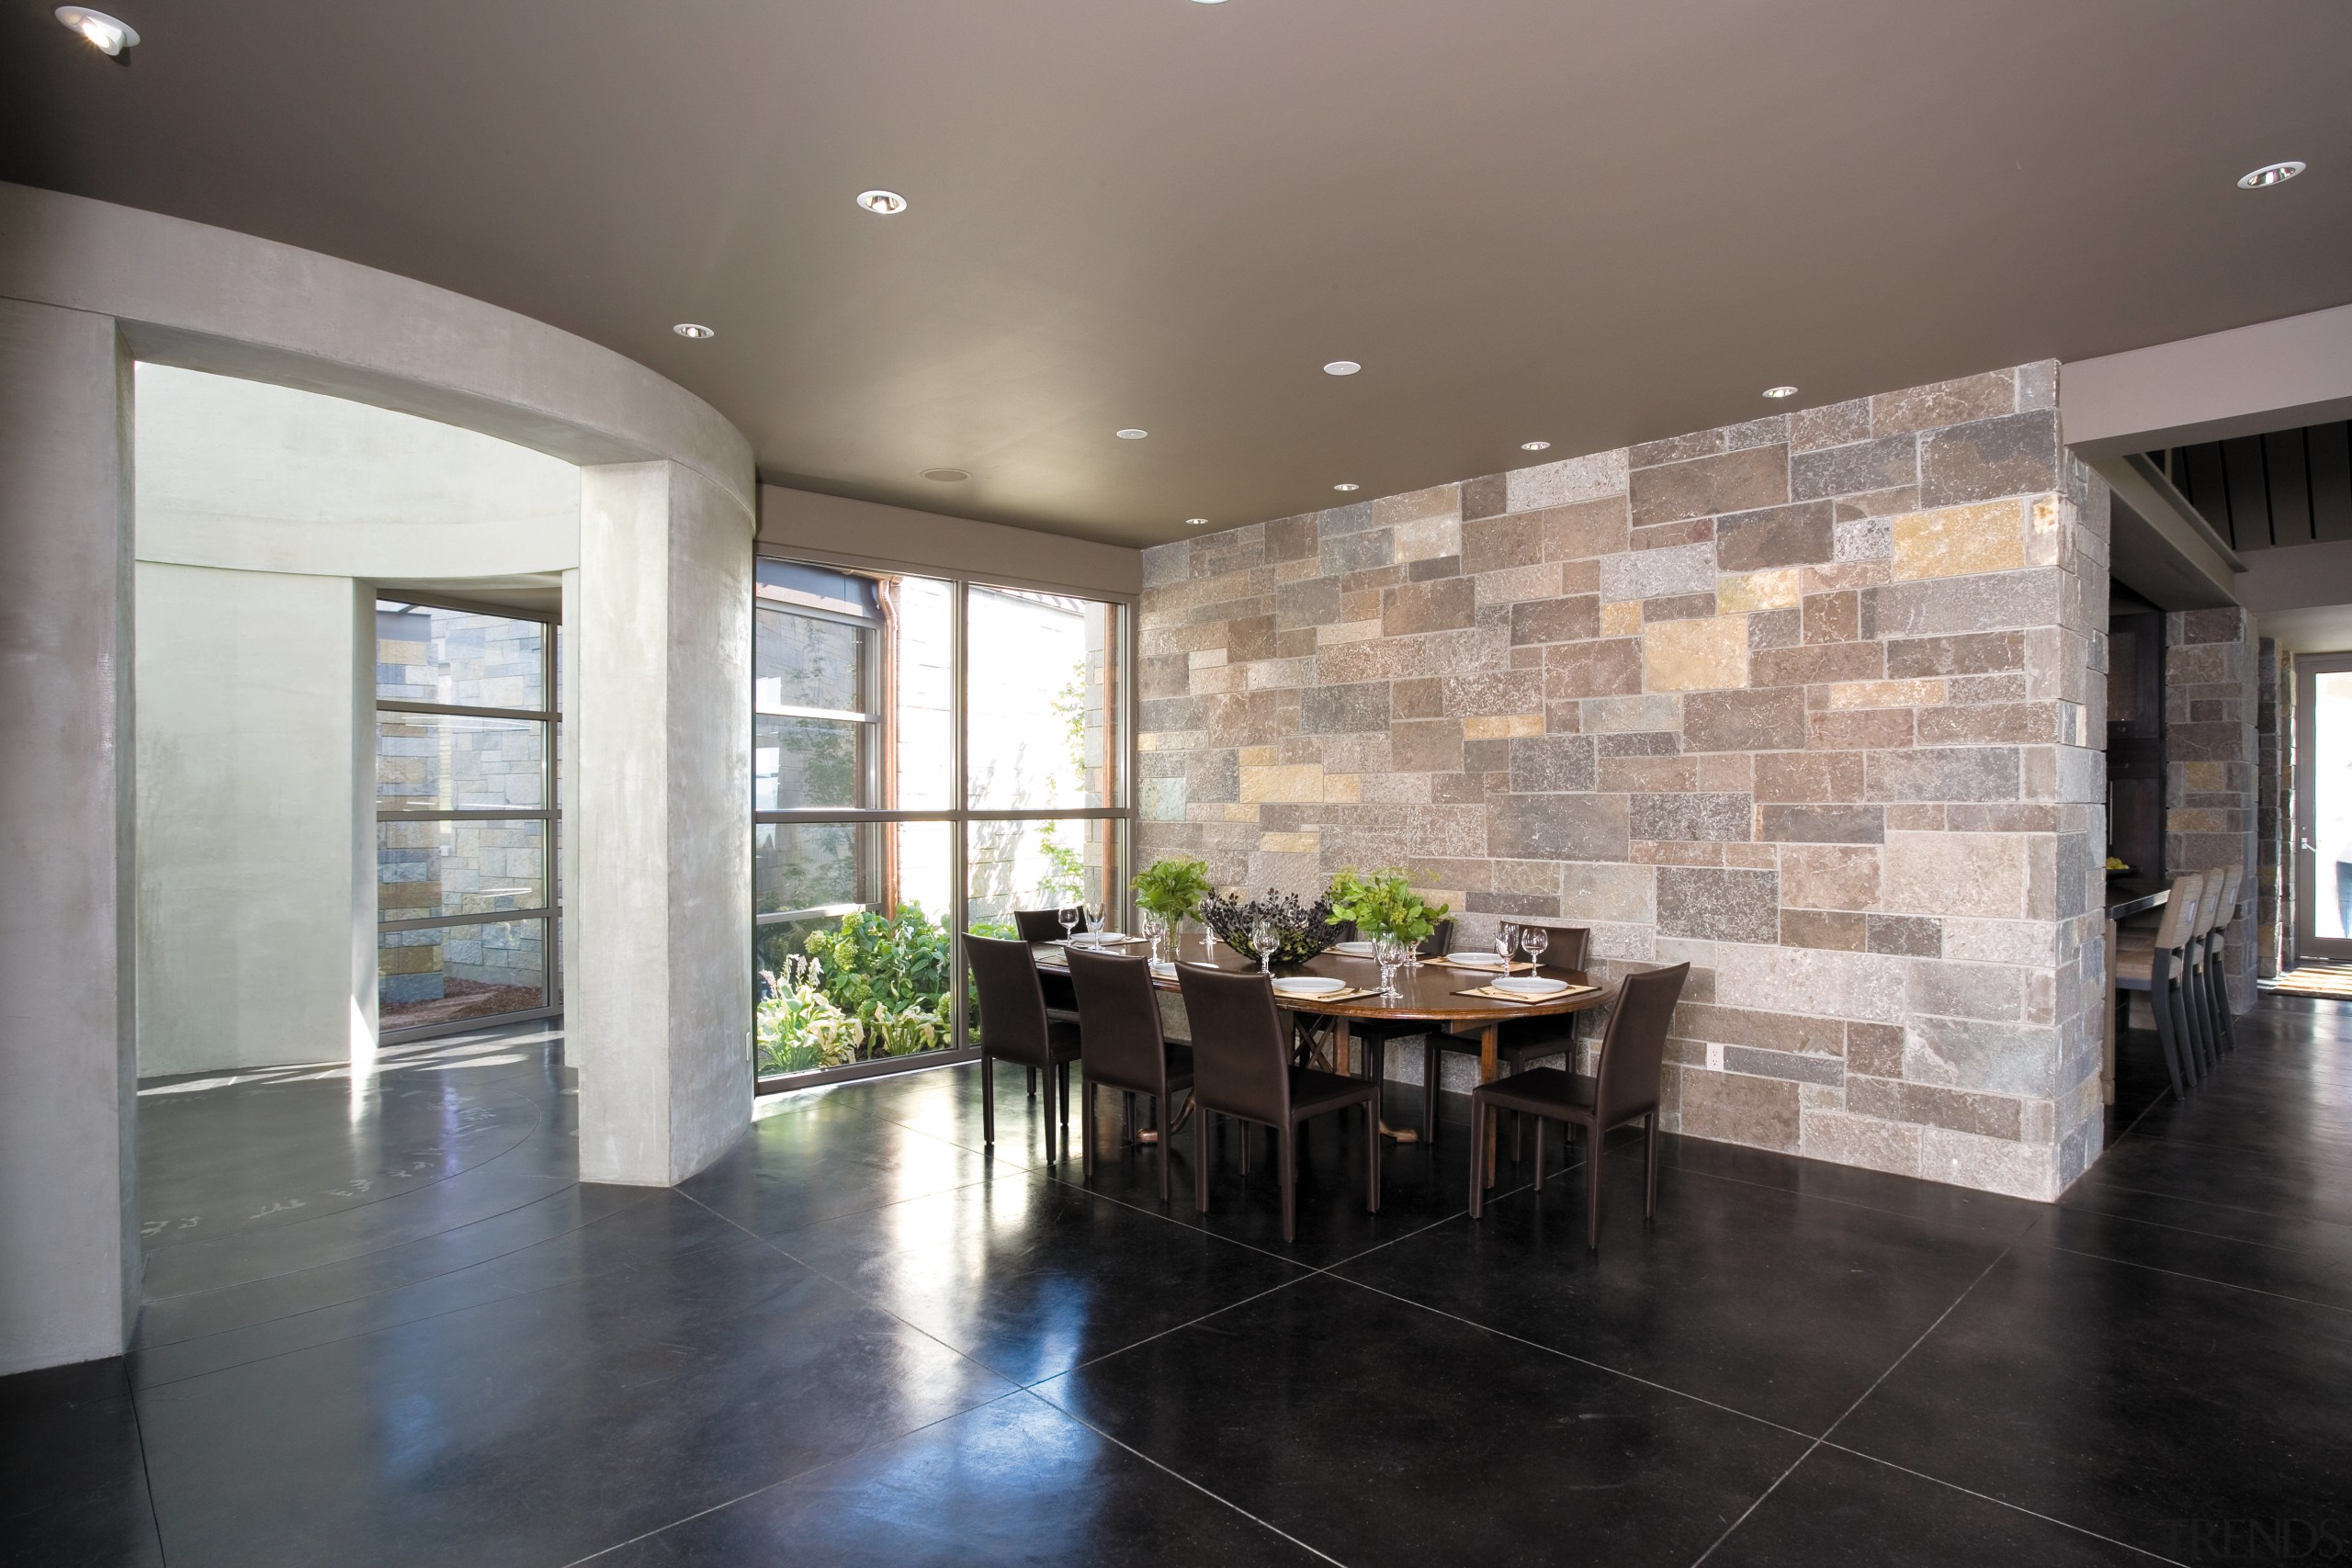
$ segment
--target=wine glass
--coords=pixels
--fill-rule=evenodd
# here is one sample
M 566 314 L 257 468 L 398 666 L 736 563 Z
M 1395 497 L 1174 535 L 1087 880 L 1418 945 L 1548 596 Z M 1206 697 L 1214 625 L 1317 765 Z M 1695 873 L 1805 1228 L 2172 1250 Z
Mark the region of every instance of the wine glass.
M 1512 953 L 1518 941 L 1518 928 L 1510 921 L 1498 922 L 1496 942 L 1496 947 L 1504 970 L 1508 973 Z
M 1100 935 L 1103 930 L 1102 920 L 1104 909 L 1104 903 L 1099 895 L 1083 902 L 1081 907 L 1085 915 L 1089 930 Z
M 1271 976 L 1271 960 L 1280 934 L 1272 919 L 1261 919 L 1254 923 L 1250 931 L 1250 939 L 1260 959 L 1261 974 Z
M 1065 933 L 1064 942 L 1068 946 L 1075 933 L 1080 912 L 1076 906 L 1062 906 L 1057 908 L 1057 918 Z
M 1140 915 L 1140 922 L 1143 934 L 1149 940 L 1149 963 L 1156 966 L 1159 962 L 1159 947 L 1164 921 L 1162 916 L 1148 910 L 1143 910 Z
M 1406 944 L 1392 936 L 1381 936 L 1374 941 L 1374 956 L 1379 965 L 1381 977 L 1381 994 L 1385 998 L 1396 998 L 1398 994 L 1395 982 L 1396 969 L 1403 959 Z
M 1530 926 L 1521 929 L 1520 935 L 1521 944 L 1529 955 L 1534 971 L 1540 973 L 1542 967 L 1543 956 L 1548 945 L 1548 934 L 1543 927 Z

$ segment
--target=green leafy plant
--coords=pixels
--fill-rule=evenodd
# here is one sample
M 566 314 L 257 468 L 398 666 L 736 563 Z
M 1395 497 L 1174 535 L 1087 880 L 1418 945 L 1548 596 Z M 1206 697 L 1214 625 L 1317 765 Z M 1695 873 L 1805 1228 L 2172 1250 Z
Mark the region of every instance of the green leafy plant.
M 1212 892 L 1206 863 L 1191 857 L 1169 856 L 1159 858 L 1130 882 L 1139 908 L 1168 919 L 1172 927 L 1176 922 L 1196 916 L 1203 899 Z
M 846 1064 L 858 1059 L 867 1033 L 862 1021 L 842 1012 L 818 988 L 822 966 L 815 960 L 796 956 L 786 958 L 782 974 L 762 970 L 762 996 L 755 1011 L 756 1072 L 762 1076 L 795 1073 Z
M 910 903 L 892 916 L 865 910 L 848 915 L 832 930 L 811 932 L 804 942 L 808 954 L 786 957 L 780 974 L 763 971 L 754 1028 L 762 1074 L 806 1071 L 884 1055 L 901 1055 L 939 1048 L 948 1038 L 949 933 Z
M 1363 875 L 1351 866 L 1335 874 L 1329 896 L 1334 916 L 1354 923 L 1361 934 L 1374 939 L 1386 938 L 1416 944 L 1427 939 L 1451 910 L 1447 905 L 1431 906 L 1412 889 L 1402 871 L 1384 870 Z

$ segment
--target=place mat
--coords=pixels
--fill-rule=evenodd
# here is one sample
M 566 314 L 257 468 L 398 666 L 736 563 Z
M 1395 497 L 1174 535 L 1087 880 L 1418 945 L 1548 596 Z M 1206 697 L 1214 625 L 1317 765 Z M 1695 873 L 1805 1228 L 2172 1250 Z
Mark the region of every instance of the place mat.
M 1437 964 L 1468 972 L 1500 973 L 1494 965 L 1464 964 L 1448 955 L 1434 955 L 1423 958 L 1421 962 L 1426 964 Z M 1532 971 L 1537 966 L 1532 961 L 1515 961 L 1510 964 L 1509 972 L 1516 974 Z
M 1381 995 L 1377 988 L 1351 988 L 1346 990 L 1316 994 L 1310 996 L 1275 991 L 1274 998 L 1278 1006 L 1287 1005 L 1296 1008 L 1308 1005 L 1323 1004 L 1365 998 Z
M 1600 990 L 1598 986 L 1570 984 L 1561 990 L 1539 997 L 1498 990 L 1490 986 L 1473 988 L 1453 993 L 1458 996 L 1481 998 L 1528 1005 L 1553 1002 Z

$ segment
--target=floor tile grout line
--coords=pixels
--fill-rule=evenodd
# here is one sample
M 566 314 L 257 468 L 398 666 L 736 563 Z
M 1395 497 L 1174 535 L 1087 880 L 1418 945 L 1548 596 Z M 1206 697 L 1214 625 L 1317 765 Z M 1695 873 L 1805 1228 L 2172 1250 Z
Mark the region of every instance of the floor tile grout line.
M 1732 1524 L 1690 1563 L 1690 1568 L 1699 1568 L 1737 1531 L 1794 1471 L 1828 1441 L 1838 1427 L 1877 1391 L 1917 1348 L 1933 1335 L 1984 1278 L 2016 1249 L 2014 1241 L 2001 1251 L 1893 1361 L 1814 1439 L 1808 1449 L 1747 1506 Z
M 1695 1404 L 1813 1442 L 1822 1440 L 1817 1435 L 1702 1395 L 1526 1337 L 1503 1329 L 1343 1275 L 1332 1274 L 1333 1280 L 1466 1326 L 1487 1335 L 1615 1377 L 1676 1398 Z
M 2052 1209 L 2127 1224 L 2210 1238 L 2260 1249 L 2298 1255 L 2312 1254 L 2328 1256 L 2341 1249 L 2323 1247 L 2302 1247 L 2233 1235 L 2225 1233 L 2127 1214 L 2061 1200 Z M 2347 1240 L 2352 1240 L 2352 1224 L 2306 1216 L 2298 1218 L 2298 1223 L 2322 1224 L 2347 1231 Z M 2143 1190 L 2118 1188 L 2113 1190 L 2139 1192 Z M 2143 1195 L 2170 1198 L 2168 1194 L 2148 1193 Z M 2173 1200 L 2177 1201 L 2203 1201 L 2197 1200 Z M 2287 1217 L 2265 1214 L 2270 1218 Z
M 810 1466 L 788 1473 L 740 1495 L 709 1505 L 568 1562 L 561 1568 L 576 1568 L 624 1548 L 728 1508 L 901 1441 L 945 1423 L 955 1421 L 1029 1392 L 1015 1386 L 963 1409 L 954 1411 L 892 1436 L 831 1457 Z M 1042 1400 L 1038 1401 L 1059 1413 L 1058 1407 Z
M 2103 1533 L 1910 1467 L 1856 1448 L 1825 1438 L 1817 1445 L 1895 1471 L 1928 1483 L 2119 1547 L 2162 1562 L 2177 1563 L 2177 1560 Z
M 2168 1277 L 2307 1306 L 2324 1311 L 2352 1315 L 2352 1307 L 2242 1284 L 2096 1252 L 2052 1242 L 2051 1250 L 2099 1262 L 2152 1272 Z
M 1819 1201 L 1871 1213 L 1951 1227 L 1964 1223 L 1949 1221 L 1823 1194 L 1804 1191 L 1679 1165 L 1666 1167 L 1684 1175 L 1695 1176 L 1702 1179 L 1780 1193 L 1805 1201 Z M 2027 1217 L 2026 1223 L 2012 1235 L 2007 1245 L 2030 1233 L 2041 1217 L 2039 1213 Z M 1926 1183 L 1926 1178 L 1896 1178 Z M 1955 1189 L 1957 1190 L 1973 1191 L 1977 1190 Z M 2016 1200 L 2022 1202 L 2030 1200 Z
M 319 1305 L 172 1340 L 134 1345 L 133 1351 L 161 1350 L 277 1323 L 288 1322 L 318 1312 L 333 1310 L 437 1280 L 451 1279 L 472 1269 L 510 1258 L 537 1247 L 570 1237 L 651 1199 L 659 1190 L 647 1189 L 643 1194 L 604 1214 L 454 1268 L 440 1269 L 398 1284 L 366 1292 Z M 337 1259 L 285 1274 L 262 1277 L 257 1280 L 217 1287 L 209 1291 L 142 1300 L 141 1309 L 157 1303 L 188 1301 L 199 1296 L 243 1288 L 245 1284 L 259 1283 L 268 1280 L 288 1279 L 314 1269 L 330 1268 L 348 1259 Z M 525 1207 L 553 1201 L 577 1189 L 578 1184 L 572 1189 L 562 1190 Z M 444 1231 L 416 1238 L 421 1241 L 454 1235 L 456 1231 Z M 480 1224 L 505 1216 L 491 1215 Z M 520 1209 L 504 1212 L 508 1213 L 521 1213 Z M 361 1254 L 355 1257 L 367 1257 L 374 1254 Z
M 2318 1216 L 2294 1216 L 2279 1211 L 2221 1202 L 2210 1199 L 2186 1197 L 2180 1194 L 2109 1180 L 2102 1183 L 2104 1190 L 2162 1199 L 2174 1202 L 2191 1203 L 2267 1219 L 2295 1218 L 2303 1223 L 2318 1224 L 2338 1228 L 2352 1229 L 2352 1224 Z M 2079 1204 L 2056 1205 L 2081 1209 Z M 2219 1235 L 2222 1233 L 2196 1232 L 2201 1234 Z
M 160 1506 L 157 1501 L 144 1430 L 143 1416 L 139 1406 L 138 1389 L 131 1383 L 127 1364 L 123 1369 L 124 1398 L 130 1408 L 135 1438 L 138 1443 L 142 1486 L 156 1542 L 159 1563 L 168 1565 L 169 1552 L 165 1544 Z
M 1236 1502 L 1138 1449 L 1063 1406 L 1051 1405 L 1074 1423 L 1096 1434 L 1100 1438 L 1290 1543 L 1337 1568 L 1347 1568 L 1340 1560 L 1243 1507 Z

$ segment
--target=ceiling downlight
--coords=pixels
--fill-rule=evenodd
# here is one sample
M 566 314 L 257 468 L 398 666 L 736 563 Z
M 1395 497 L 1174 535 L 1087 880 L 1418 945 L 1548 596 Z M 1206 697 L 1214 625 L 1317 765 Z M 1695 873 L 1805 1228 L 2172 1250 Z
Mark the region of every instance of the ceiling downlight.
M 1760 394 L 1765 398 L 1776 400 L 1783 400 L 1795 396 L 1799 390 L 1796 386 L 1784 384 L 1767 389 Z
M 692 322 L 680 322 L 673 326 L 673 333 L 684 339 L 695 341 L 710 340 L 716 336 L 715 329 L 703 324 Z
M 960 483 L 971 479 L 970 471 L 959 468 L 944 467 L 922 469 L 921 477 L 928 480 L 942 483 Z
M 2256 168 L 2235 181 L 2239 188 L 2256 189 L 2282 184 L 2305 172 L 2307 165 L 2301 160 L 2288 160 Z
M 867 212 L 882 216 L 899 215 L 908 209 L 909 203 L 904 197 L 895 192 L 879 189 L 869 189 L 859 194 L 854 199 L 857 206 Z
M 77 6 L 58 6 L 53 14 L 62 24 L 84 38 L 101 52 L 110 57 L 119 58 L 129 49 L 141 41 L 139 33 L 128 24 L 106 13 Z
M 1361 364 L 1352 360 L 1338 359 L 1325 364 L 1322 367 L 1325 373 L 1337 377 L 1351 376 L 1358 373 L 1362 368 Z

